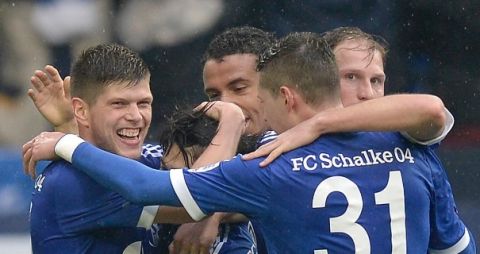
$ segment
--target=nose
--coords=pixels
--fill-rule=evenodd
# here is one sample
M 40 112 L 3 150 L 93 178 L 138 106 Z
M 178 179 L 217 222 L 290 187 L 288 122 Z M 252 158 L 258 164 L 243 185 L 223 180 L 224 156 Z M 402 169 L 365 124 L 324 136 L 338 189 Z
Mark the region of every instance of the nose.
M 232 98 L 234 97 L 230 96 L 223 94 L 220 98 L 219 97 L 220 101 L 225 102 L 233 103 L 237 102 Z
M 369 100 L 374 98 L 374 92 L 369 80 L 363 80 L 359 85 L 357 88 L 357 96 L 359 100 Z
M 132 106 L 131 104 L 126 115 L 125 116 L 126 119 L 130 121 L 140 121 L 142 120 L 142 116 L 138 107 L 136 104 L 133 104 Z

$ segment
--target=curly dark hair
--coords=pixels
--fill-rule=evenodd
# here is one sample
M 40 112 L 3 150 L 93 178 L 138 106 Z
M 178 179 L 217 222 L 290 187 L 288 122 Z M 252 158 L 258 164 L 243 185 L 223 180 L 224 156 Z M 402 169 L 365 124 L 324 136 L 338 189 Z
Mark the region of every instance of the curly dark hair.
M 210 43 L 202 59 L 202 64 L 211 59 L 215 59 L 219 60 L 225 56 L 236 54 L 253 54 L 258 56 L 266 49 L 272 45 L 276 41 L 273 33 L 267 32 L 257 28 L 248 26 L 237 27 L 231 28 L 217 35 Z
M 217 133 L 218 123 L 217 121 L 207 116 L 205 112 L 210 109 L 212 104 L 210 102 L 201 109 L 197 111 L 193 111 L 190 106 L 182 107 L 181 108 L 177 106 L 171 115 L 167 119 L 167 124 L 160 130 L 159 143 L 164 148 L 164 155 L 168 154 L 171 150 L 173 144 L 177 145 L 183 158 L 186 163 L 187 167 L 191 167 L 191 165 L 201 154 L 208 145 L 216 145 L 210 142 Z M 241 137 L 237 150 L 238 153 L 245 153 L 253 151 L 256 147 L 258 136 L 249 135 Z M 191 150 L 194 153 L 189 154 L 186 148 L 195 148 Z
M 150 74 L 147 64 L 140 57 L 137 53 L 124 46 L 116 44 L 100 44 L 83 51 L 71 68 L 72 95 L 83 99 L 89 102 L 93 102 L 103 88 L 115 82 L 129 82 L 129 85 L 135 85 Z

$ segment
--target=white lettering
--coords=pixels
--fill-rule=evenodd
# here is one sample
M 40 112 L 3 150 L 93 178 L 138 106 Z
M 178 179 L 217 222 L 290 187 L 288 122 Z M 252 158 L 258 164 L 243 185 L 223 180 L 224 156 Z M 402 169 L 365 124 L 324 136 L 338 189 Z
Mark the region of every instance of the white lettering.
M 291 159 L 293 166 L 292 170 L 295 171 L 300 171 L 299 165 L 300 166 L 303 160 L 303 158 L 301 157 L 298 158 L 291 158 Z
M 393 157 L 392 153 L 388 151 L 384 151 L 383 154 L 383 158 L 385 161 L 385 162 L 389 163 L 393 162 Z
M 332 167 L 332 163 L 330 159 L 329 160 L 330 156 L 330 155 L 325 153 L 321 153 L 320 155 L 320 159 L 322 162 L 321 164 L 322 168 L 327 168 L 327 169 Z M 326 164 L 322 163 L 325 162 Z
M 303 167 L 307 170 L 312 170 L 316 169 L 318 165 L 317 165 L 316 161 L 315 163 L 316 157 L 313 155 L 309 155 L 305 157 L 304 156 Z M 312 162 L 311 167 L 308 163 L 309 160 L 313 160 L 313 164 Z

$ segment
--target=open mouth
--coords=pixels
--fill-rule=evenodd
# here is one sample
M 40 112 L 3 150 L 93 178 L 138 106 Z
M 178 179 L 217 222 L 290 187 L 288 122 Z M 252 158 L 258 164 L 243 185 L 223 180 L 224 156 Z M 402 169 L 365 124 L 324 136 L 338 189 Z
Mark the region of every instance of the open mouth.
M 139 139 L 139 135 L 141 130 L 140 128 L 124 128 L 117 131 L 117 135 L 121 137 L 123 139 L 131 140 L 135 140 Z

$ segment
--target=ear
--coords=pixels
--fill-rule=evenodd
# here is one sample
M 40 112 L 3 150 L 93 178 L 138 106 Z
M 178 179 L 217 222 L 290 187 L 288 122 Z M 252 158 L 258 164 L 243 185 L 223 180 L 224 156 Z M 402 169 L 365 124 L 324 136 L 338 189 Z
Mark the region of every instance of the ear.
M 90 124 L 89 123 L 90 116 L 89 111 L 89 105 L 83 100 L 77 97 L 73 97 L 72 100 L 73 112 L 78 124 L 82 125 L 88 128 Z
M 296 105 L 296 101 L 295 92 L 293 89 L 288 86 L 281 86 L 280 89 L 280 93 L 284 102 L 285 105 L 288 111 L 291 111 L 294 107 Z

